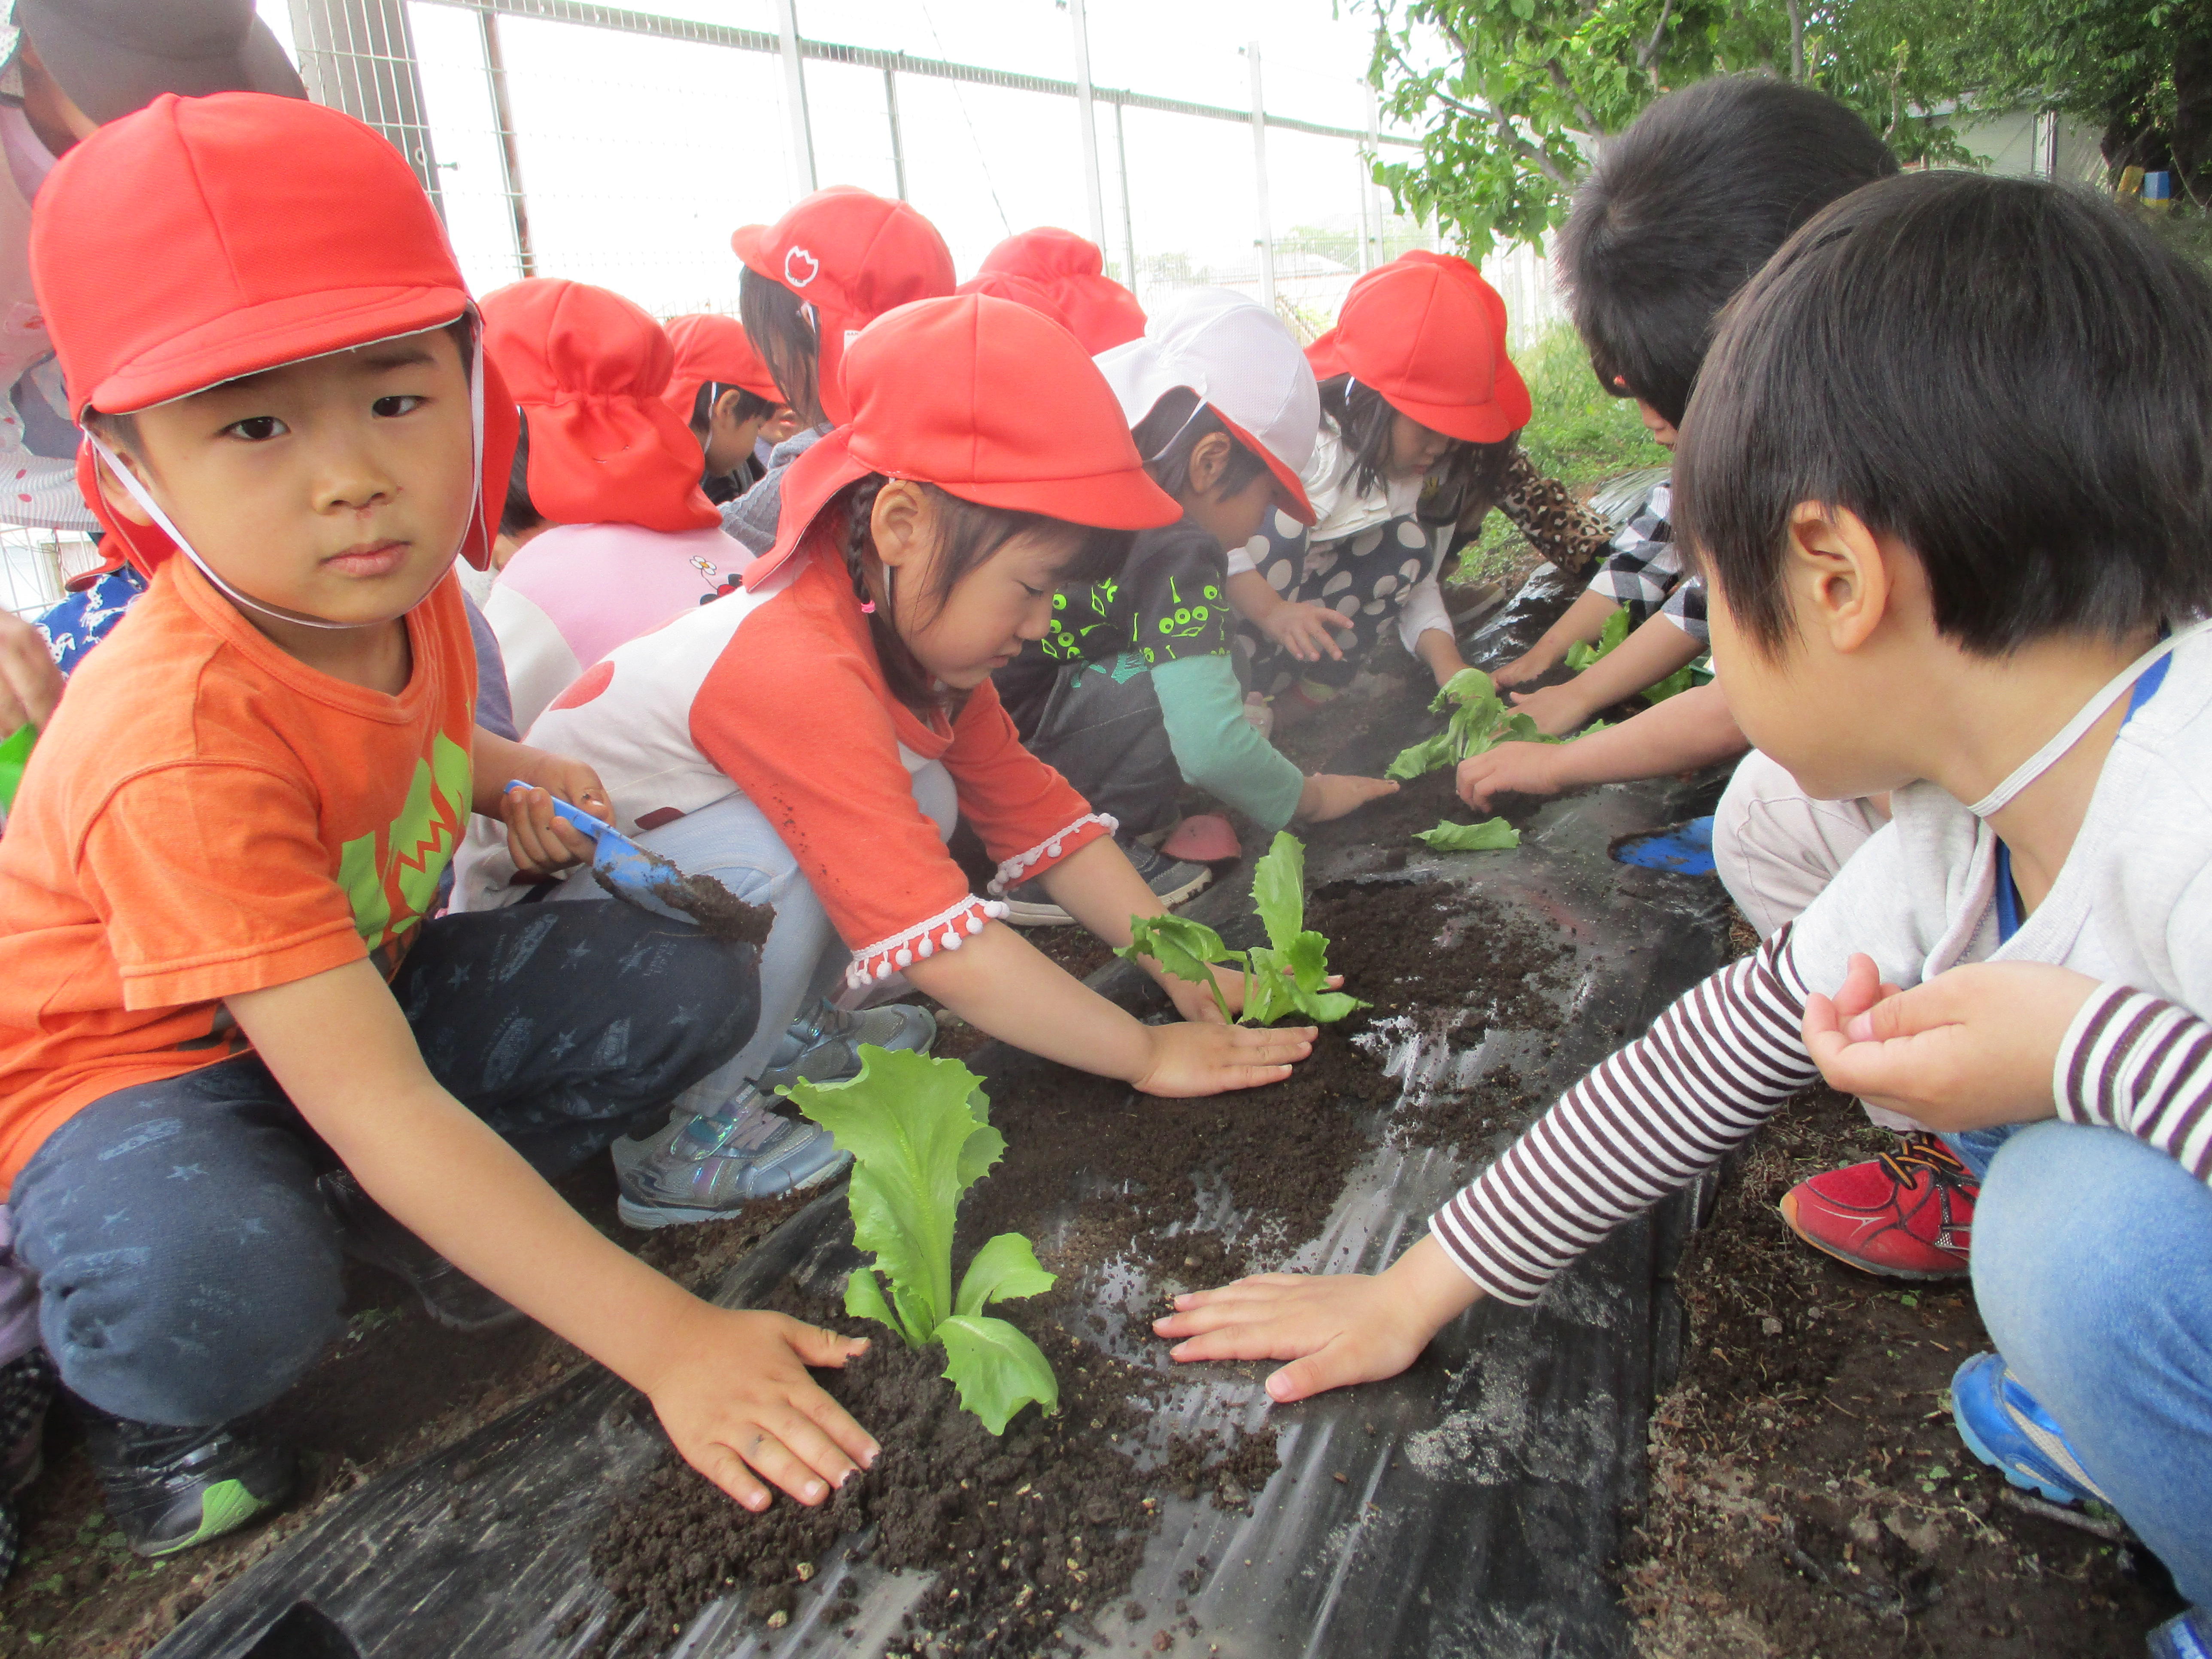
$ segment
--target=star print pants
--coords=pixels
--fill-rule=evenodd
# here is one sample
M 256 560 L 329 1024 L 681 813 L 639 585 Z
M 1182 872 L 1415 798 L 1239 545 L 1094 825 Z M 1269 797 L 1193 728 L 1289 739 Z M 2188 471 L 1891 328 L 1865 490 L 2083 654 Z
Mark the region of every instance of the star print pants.
M 1409 514 L 1335 540 L 1310 545 L 1304 531 L 1279 514 L 1270 513 L 1265 525 L 1266 551 L 1254 554 L 1255 567 L 1276 592 L 1291 601 L 1326 605 L 1353 622 L 1353 629 L 1334 635 L 1344 659 L 1303 664 L 1279 649 L 1247 623 L 1239 626 L 1237 644 L 1247 684 L 1271 696 L 1301 679 L 1338 687 L 1351 684 L 1386 630 L 1395 629 L 1407 594 L 1438 568 L 1448 545 L 1451 526 L 1427 526 Z M 1298 531 L 1294 536 L 1283 534 L 1285 525 Z
M 18 1260 L 38 1277 L 40 1335 L 70 1390 L 117 1416 L 171 1425 L 222 1423 L 271 1403 L 343 1332 L 339 1238 L 315 1183 L 339 1164 L 257 1057 L 246 1054 L 168 1080 L 125 1088 L 86 1105 L 51 1135 L 17 1177 L 9 1198 Z M 752 1034 L 759 1001 L 755 952 L 621 904 L 532 904 L 428 921 L 391 988 L 434 1078 L 549 1177 L 576 1166 L 604 1148 L 643 1111 L 665 1103 L 735 1053 Z

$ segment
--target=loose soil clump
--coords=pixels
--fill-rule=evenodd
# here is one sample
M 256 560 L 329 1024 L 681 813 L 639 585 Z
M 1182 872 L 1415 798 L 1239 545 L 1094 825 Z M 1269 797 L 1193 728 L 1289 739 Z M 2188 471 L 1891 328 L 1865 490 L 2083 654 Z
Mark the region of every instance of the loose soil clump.
M 684 873 L 668 860 L 641 848 L 638 849 L 656 870 L 670 872 L 674 878 L 655 883 L 652 895 L 661 902 L 690 917 L 709 938 L 720 942 L 764 945 L 775 915 L 771 907 L 754 906 L 738 899 L 724 884 L 711 876 Z M 595 882 L 617 899 L 628 899 L 628 890 L 614 883 L 596 864 L 590 867 Z

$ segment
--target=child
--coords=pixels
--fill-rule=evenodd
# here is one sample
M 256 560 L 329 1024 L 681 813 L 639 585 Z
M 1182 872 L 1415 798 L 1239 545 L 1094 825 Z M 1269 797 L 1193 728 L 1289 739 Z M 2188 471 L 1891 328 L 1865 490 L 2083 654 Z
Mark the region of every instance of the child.
M 1937 171 L 1872 184 L 1815 216 L 1731 305 L 1688 410 L 1675 476 L 1679 520 L 1708 578 L 1714 649 L 1735 714 L 1759 747 L 1822 795 L 1892 791 L 1895 813 L 1795 923 L 1677 1002 L 1645 1036 L 1598 1066 L 1435 1218 L 1430 1234 L 1377 1280 L 1274 1278 L 1185 1298 L 1160 1328 L 1182 1357 L 1292 1358 L 1268 1385 L 1278 1400 L 1402 1370 L 1442 1324 L 1485 1293 L 1521 1304 L 1613 1227 L 1711 1165 L 1815 1074 L 1814 1051 L 1840 1076 L 1954 1130 L 1996 1125 L 1972 1267 L 1979 1306 L 2002 1355 L 1967 1360 L 1953 1382 L 1954 1409 L 1969 1448 L 2021 1486 L 2108 1501 L 2166 1563 L 2189 1601 L 2212 1606 L 2212 1320 L 2202 1267 L 2212 1255 L 2212 1144 L 2203 1081 L 2212 994 L 2212 830 L 2202 783 L 2212 753 L 2212 283 L 2110 205 L 2050 184 Z M 1928 987 L 1885 1026 L 1864 1018 L 1881 984 Z M 2000 1038 L 1954 1055 L 1995 1008 Z
M 912 206 L 841 185 L 805 197 L 773 226 L 744 226 L 732 234 L 732 246 L 744 266 L 739 291 L 741 321 L 801 428 L 775 447 L 762 480 L 722 510 L 725 530 L 756 554 L 765 553 L 778 539 L 779 477 L 782 470 L 850 412 L 840 380 L 844 353 L 867 323 L 901 304 L 951 294 L 956 282 L 951 253 L 935 228 Z
M 548 526 L 507 559 L 484 607 L 503 655 L 515 722 L 525 731 L 563 687 L 617 646 L 714 597 L 735 564 L 717 513 L 699 490 L 699 450 L 683 421 L 664 401 L 673 358 L 665 331 L 636 305 L 605 289 L 560 279 L 532 279 L 500 289 L 484 299 L 485 349 L 509 385 L 523 415 L 527 446 L 521 504 Z
M 1559 248 L 1578 323 L 1601 383 L 1636 398 L 1657 437 L 1670 446 L 1723 304 L 1807 217 L 1844 194 L 1897 172 L 1897 161 L 1859 116 L 1825 94 L 1761 76 L 1716 77 L 1657 101 L 1611 144 L 1577 197 Z M 1912 1278 L 1952 1277 L 1966 1272 L 1976 1188 L 1970 1172 L 1942 1141 L 1896 1115 L 1870 1106 L 1875 1121 L 1909 1133 L 1896 1152 L 1801 1182 L 1783 1200 L 1787 1223 L 1811 1244 L 1869 1272 Z M 1728 890 L 1763 939 L 1795 917 L 1887 817 L 1880 798 L 1814 800 L 1768 757 L 1744 757 L 1715 816 L 1714 856 Z M 1562 744 L 1506 743 L 1460 764 L 1458 793 L 1477 811 L 1504 793 L 1545 795 L 1569 788 L 1688 770 L 1741 756 L 1747 746 L 1719 683 L 1692 688 L 1610 729 Z M 1515 700 L 1549 731 L 1571 730 L 1610 700 L 1634 692 L 1651 669 L 1703 647 L 1701 584 L 1673 587 L 1669 610 L 1572 682 Z M 1602 574 L 1561 627 L 1577 637 L 1597 627 L 1617 596 L 1630 605 L 1653 568 L 1680 569 L 1662 504 L 1622 533 L 1616 556 L 1640 563 L 1641 572 Z M 1675 656 L 1620 665 L 1614 660 L 1644 640 L 1674 647 Z
M 1528 479 L 1514 440 L 1530 416 L 1529 394 L 1505 351 L 1505 306 L 1471 264 L 1458 258 L 1415 251 L 1371 271 L 1352 285 L 1335 327 L 1309 348 L 1324 416 L 1305 482 L 1319 520 L 1310 530 L 1283 515 L 1269 515 L 1261 538 L 1231 554 L 1228 592 L 1236 608 L 1265 639 L 1244 635 L 1253 690 L 1273 696 L 1279 717 L 1309 712 L 1350 682 L 1391 619 L 1407 652 L 1429 668 L 1439 686 L 1466 667 L 1442 595 L 1438 575 L 1455 527 L 1473 504 L 1520 495 Z M 1536 516 L 1518 520 L 1553 561 L 1570 568 L 1586 562 L 1600 538 L 1586 534 L 1579 546 L 1561 546 Z
M 1032 283 L 1048 298 L 1055 313 L 1092 357 L 1138 338 L 1146 331 L 1146 316 L 1130 289 L 1103 274 L 1104 255 L 1097 245 L 1073 232 L 1044 226 L 1011 236 L 995 246 L 980 264 L 976 282 L 1005 276 Z
M 1310 1049 L 1314 1030 L 1224 1027 L 1204 988 L 1157 975 L 1189 1024 L 1148 1026 L 1075 981 L 1000 922 L 1005 906 L 975 897 L 942 842 L 963 814 L 1000 864 L 1000 886 L 1032 880 L 1103 939 L 1126 945 L 1132 917 L 1164 910 L 1112 840 L 1114 824 L 1021 747 L 989 676 L 1048 626 L 1060 584 L 1118 568 L 1124 538 L 1085 532 L 1158 527 L 1178 512 L 1145 474 L 1114 398 L 1070 335 L 1024 307 L 981 295 L 901 307 L 860 335 L 844 363 L 851 420 L 791 465 L 778 544 L 745 571 L 742 591 L 618 650 L 563 694 L 530 735 L 588 759 L 610 782 L 623 827 L 654 851 L 776 912 L 763 957 L 763 1015 L 756 1037 L 723 1076 L 757 1079 L 787 1020 L 839 976 L 856 993 L 898 974 L 982 1031 L 1046 1057 L 1164 1095 L 1196 1095 L 1278 1080 Z M 824 1133 L 776 1115 L 750 1086 L 725 1110 L 678 1113 L 659 1133 L 615 1147 L 623 1219 L 641 1227 L 714 1219 L 757 1195 L 824 1178 L 842 1163 Z M 456 898 L 475 907 L 514 897 L 508 857 L 474 834 Z M 585 877 L 567 882 L 560 897 L 598 897 Z
M 1230 649 L 1225 547 L 1248 543 L 1272 507 L 1306 524 L 1314 516 L 1297 475 L 1310 457 L 1320 413 L 1314 375 L 1287 328 L 1266 308 L 1222 289 L 1179 293 L 1150 319 L 1146 336 L 1096 359 L 1119 400 L 1148 472 L 1182 509 L 1177 524 L 1139 533 L 1125 568 L 1107 581 L 1065 592 L 1055 600 L 1054 627 L 1012 668 L 1036 660 L 1046 677 L 1030 720 L 1011 709 L 1031 751 L 1061 772 L 1093 805 L 1119 820 L 1118 840 L 1164 905 L 1179 904 L 1205 884 L 1206 867 L 1167 859 L 1137 839 L 1174 825 L 1180 786 L 1192 782 L 1245 814 L 1271 835 L 1291 822 L 1332 820 L 1396 787 L 1384 780 L 1303 775 L 1247 720 Z M 1030 883 L 1009 891 L 1010 920 L 1019 925 L 1060 924 L 1072 920 Z
M 793 435 L 798 425 L 771 376 L 736 319 L 711 313 L 676 317 L 665 326 L 675 359 L 664 400 L 685 422 L 703 451 L 705 471 L 701 488 L 717 507 L 737 497 L 766 474 L 762 446 L 770 447 Z
M 32 246 L 38 290 L 83 427 L 88 499 L 153 581 L 119 629 L 84 664 L 32 760 L 0 860 L 0 1158 L 19 1259 L 38 1275 L 43 1340 L 82 1410 L 109 1516 L 141 1554 L 167 1555 L 284 1501 L 294 1462 L 246 1426 L 342 1334 L 340 1246 L 401 1265 L 442 1317 L 481 1323 L 512 1303 L 646 1391 L 684 1456 L 744 1504 L 765 1507 L 768 1480 L 817 1504 L 874 1447 L 805 1374 L 860 1347 L 775 1316 L 714 1309 L 605 1241 L 544 1183 L 715 1066 L 748 1037 L 758 1001 L 753 956 L 623 905 L 423 920 L 458 827 L 471 806 L 505 816 L 520 860 L 546 868 L 575 862 L 584 842 L 552 821 L 548 789 L 604 811 L 589 769 L 471 729 L 472 657 L 451 567 L 457 550 L 481 562 L 513 428 L 496 372 L 473 359 L 474 312 L 434 212 L 401 155 L 370 127 L 307 102 L 244 94 L 156 102 L 83 142 L 42 191 Z

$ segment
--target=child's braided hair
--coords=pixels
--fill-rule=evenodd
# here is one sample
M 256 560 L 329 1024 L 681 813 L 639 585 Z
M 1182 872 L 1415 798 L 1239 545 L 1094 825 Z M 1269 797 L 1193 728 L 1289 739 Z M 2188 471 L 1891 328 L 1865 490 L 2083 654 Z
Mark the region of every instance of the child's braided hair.
M 913 624 L 925 623 L 941 611 L 955 588 L 1008 542 L 1025 533 L 1083 537 L 1060 575 L 1065 586 L 1096 581 L 1114 574 L 1127 562 L 1130 532 L 1084 530 L 1044 515 L 979 505 L 927 483 L 921 486 L 934 504 L 937 552 L 927 590 L 905 595 L 907 619 Z M 923 714 L 946 706 L 947 694 L 910 650 L 896 627 L 890 576 L 877 556 L 872 532 L 872 511 L 887 478 L 872 473 L 851 485 L 842 496 L 842 553 L 856 597 L 869 611 L 870 633 L 890 690 L 901 702 Z M 872 568 L 883 573 L 880 596 L 871 579 Z

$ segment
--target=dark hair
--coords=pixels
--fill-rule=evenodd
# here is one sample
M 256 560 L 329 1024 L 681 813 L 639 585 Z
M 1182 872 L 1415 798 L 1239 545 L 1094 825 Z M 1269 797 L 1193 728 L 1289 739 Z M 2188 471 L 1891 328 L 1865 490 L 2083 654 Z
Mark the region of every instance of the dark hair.
M 1825 93 L 1757 75 L 1713 77 L 1658 100 L 1604 149 L 1576 198 L 1558 246 L 1559 268 L 1597 380 L 1613 395 L 1637 397 L 1679 427 L 1723 305 L 1819 210 L 1858 187 L 1899 171 L 1894 157 L 1859 115 Z
M 724 392 L 737 392 L 738 398 L 735 417 L 738 423 L 773 416 L 779 404 L 742 387 L 729 384 L 709 381 L 702 384 L 696 395 L 689 422 L 695 434 L 703 435 L 710 430 L 714 407 Z
M 911 622 L 926 622 L 942 611 L 957 586 L 1012 538 L 1028 532 L 1079 533 L 1083 540 L 1060 576 L 1065 586 L 1097 581 L 1119 572 L 1127 561 L 1132 532 L 1089 529 L 1037 514 L 980 506 L 927 483 L 921 485 L 934 503 L 939 544 L 930 586 L 919 593 L 898 592 L 891 599 Z M 918 711 L 943 706 L 945 699 L 892 624 L 892 603 L 880 603 L 870 575 L 883 570 L 872 541 L 871 514 L 885 478 L 872 473 L 848 487 L 837 501 L 842 514 L 842 550 L 855 595 L 875 608 L 868 617 L 871 633 L 889 688 L 898 701 Z
M 2046 182 L 1942 172 L 1910 174 L 1857 191 L 1807 224 L 1729 307 L 1689 411 L 1674 471 L 1674 520 L 1747 636 L 1774 653 L 1793 633 L 1782 582 L 1789 514 L 1802 501 L 1844 509 L 1910 550 L 1926 570 L 1936 628 L 1969 652 L 1997 655 L 2051 634 L 2120 639 L 2212 608 L 2212 278 L 2106 202 Z
M 1219 433 L 1230 438 L 1231 452 L 1217 489 L 1224 495 L 1237 495 L 1267 469 L 1264 459 L 1228 429 L 1211 408 L 1199 408 L 1199 393 L 1188 387 L 1174 387 L 1163 395 L 1133 430 L 1133 439 L 1151 477 L 1164 492 L 1179 501 L 1191 489 L 1190 465 L 1196 447 L 1205 437 Z
M 547 521 L 531 497 L 526 483 L 530 449 L 527 414 L 517 409 L 517 440 L 501 514 L 499 533 L 508 538 L 521 535 L 542 528 Z
M 818 391 L 819 340 L 817 325 L 808 316 L 800 299 L 785 286 L 747 267 L 740 272 L 739 319 L 745 334 L 766 365 L 787 404 L 809 426 L 819 426 L 824 419 Z
M 1361 494 L 1375 489 L 1384 481 L 1392 449 L 1395 416 L 1400 413 L 1378 391 L 1346 375 L 1338 375 L 1320 383 L 1323 414 L 1333 422 L 1354 462 L 1353 488 Z M 1433 524 L 1455 522 L 1470 500 L 1497 497 L 1517 446 L 1518 433 L 1487 445 L 1453 439 L 1431 470 L 1415 514 L 1421 522 Z

